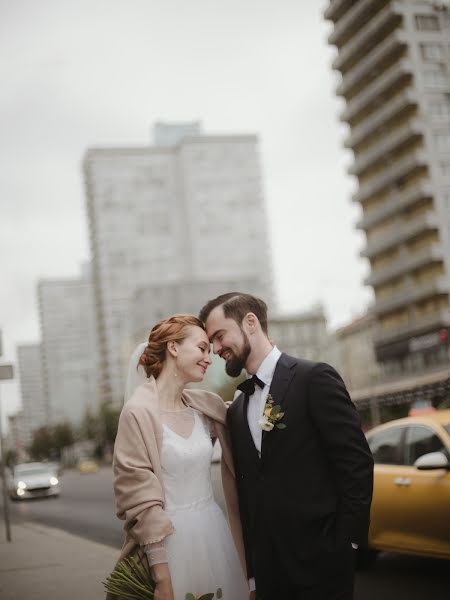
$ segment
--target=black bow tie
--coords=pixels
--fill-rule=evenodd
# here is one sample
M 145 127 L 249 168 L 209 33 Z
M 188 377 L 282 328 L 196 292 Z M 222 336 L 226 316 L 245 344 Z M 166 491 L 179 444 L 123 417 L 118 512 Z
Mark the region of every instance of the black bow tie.
M 256 375 L 252 375 L 252 377 L 247 379 L 237 386 L 237 389 L 241 391 L 248 397 L 252 395 L 255 391 L 255 385 L 262 389 L 265 385 Z

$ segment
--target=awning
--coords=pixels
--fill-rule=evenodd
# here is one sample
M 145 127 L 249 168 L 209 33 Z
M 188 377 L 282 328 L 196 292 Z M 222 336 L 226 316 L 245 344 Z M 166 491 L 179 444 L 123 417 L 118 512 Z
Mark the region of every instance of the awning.
M 444 399 L 450 392 L 450 368 L 432 372 L 415 377 L 405 378 L 372 386 L 364 389 L 349 392 L 353 401 L 359 408 L 369 404 L 371 400 L 376 399 L 379 404 L 398 404 L 410 402 L 421 399 L 434 399 L 432 398 Z

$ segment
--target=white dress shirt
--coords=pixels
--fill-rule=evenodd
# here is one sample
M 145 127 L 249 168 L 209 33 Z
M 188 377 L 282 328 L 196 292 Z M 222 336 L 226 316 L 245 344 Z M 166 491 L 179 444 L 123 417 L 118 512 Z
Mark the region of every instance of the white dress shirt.
M 264 388 L 255 385 L 255 392 L 249 398 L 247 413 L 247 418 L 250 431 L 256 448 L 261 454 L 262 436 L 262 430 L 259 424 L 259 421 L 263 415 L 265 405 L 276 366 L 281 354 L 280 350 L 275 345 L 261 364 L 256 375 L 264 384 Z

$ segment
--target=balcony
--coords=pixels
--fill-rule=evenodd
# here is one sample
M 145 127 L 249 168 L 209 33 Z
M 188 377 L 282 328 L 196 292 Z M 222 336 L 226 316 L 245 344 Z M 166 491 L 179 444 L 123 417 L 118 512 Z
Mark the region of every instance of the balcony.
M 423 128 L 421 124 L 416 118 L 396 129 L 384 136 L 377 142 L 371 146 L 364 152 L 359 154 L 354 163 L 348 170 L 348 173 L 359 177 L 367 170 L 381 163 L 386 163 L 390 156 L 400 151 L 423 136 Z
M 390 167 L 386 167 L 382 173 L 378 173 L 369 179 L 364 181 L 359 190 L 353 195 L 353 201 L 363 203 L 376 194 L 380 193 L 386 188 L 391 186 L 396 182 L 402 180 L 407 176 L 420 169 L 427 167 L 428 161 L 426 154 L 421 150 L 416 150 L 404 158 L 393 163 Z
M 421 285 L 411 285 L 407 286 L 401 291 L 381 301 L 377 300 L 373 308 L 373 312 L 378 316 L 389 313 L 406 306 L 410 306 L 415 303 L 425 300 L 434 296 L 445 294 L 450 292 L 448 282 L 443 278 L 438 278 L 432 282 L 428 282 Z
M 431 244 L 429 247 L 413 254 L 407 254 L 389 264 L 389 265 L 376 271 L 372 271 L 371 275 L 364 281 L 365 285 L 369 285 L 375 287 L 385 283 L 402 275 L 408 273 L 426 265 L 435 262 L 442 261 L 444 257 L 442 247 L 438 244 Z
M 342 17 L 342 15 L 358 0 L 331 0 L 327 8 L 324 13 L 324 18 L 331 21 L 335 22 Z
M 401 13 L 397 3 L 393 1 L 392 5 L 388 5 L 362 27 L 344 46 L 339 49 L 339 54 L 334 60 L 332 65 L 333 69 L 345 72 L 372 48 L 385 36 L 385 32 L 400 22 L 401 18 Z
M 400 339 L 422 335 L 434 330 L 435 331 L 441 328 L 450 326 L 450 311 L 446 310 L 442 310 L 435 313 L 419 318 L 412 319 L 409 323 L 400 327 L 390 330 L 384 330 L 380 328 L 376 331 L 374 338 L 374 342 L 377 346 L 394 342 Z
M 360 0 L 351 7 L 336 23 L 333 31 L 330 35 L 328 39 L 329 44 L 341 46 L 358 30 L 361 25 L 371 20 L 375 14 L 381 10 L 386 5 L 388 0 L 379 0 L 375 3 L 371 0 Z
M 377 131 L 380 127 L 397 119 L 409 109 L 418 105 L 418 100 L 413 90 L 409 89 L 402 92 L 387 103 L 382 105 L 380 109 L 373 113 L 359 124 L 352 128 L 351 134 L 345 142 L 345 147 L 352 149 L 356 148 L 364 140 Z
M 429 198 L 433 196 L 432 186 L 428 180 L 424 180 L 405 190 L 392 190 L 391 194 L 386 199 L 384 203 L 363 217 L 357 224 L 357 228 L 366 231 L 378 224 L 402 212 L 424 198 Z
M 388 61 L 393 62 L 393 58 L 400 55 L 402 49 L 406 47 L 406 42 L 404 38 L 404 34 L 400 31 L 395 31 L 371 51 L 368 55 L 364 57 L 351 69 L 345 74 L 342 81 L 336 91 L 337 95 L 347 97 L 354 96 L 358 88 L 361 89 L 366 79 L 366 86 L 376 78 L 381 70 L 385 69 Z
M 392 90 L 399 87 L 411 78 L 413 71 L 412 63 L 408 59 L 404 58 L 397 62 L 376 79 L 368 85 L 357 95 L 348 102 L 346 108 L 341 115 L 340 119 L 351 124 L 360 113 L 366 111 L 373 106 L 381 106 L 386 98 L 392 95 Z
M 417 217 L 412 221 L 398 225 L 393 224 L 389 231 L 381 237 L 368 243 L 366 247 L 360 253 L 362 257 L 372 258 L 417 236 L 423 232 L 438 229 L 439 223 L 437 214 L 433 212 L 427 212 Z

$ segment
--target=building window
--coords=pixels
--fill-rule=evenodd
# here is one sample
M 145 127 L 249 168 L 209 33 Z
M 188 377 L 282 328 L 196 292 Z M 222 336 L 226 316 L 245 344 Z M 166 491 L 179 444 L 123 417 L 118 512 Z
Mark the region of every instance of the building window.
M 431 101 L 429 107 L 431 116 L 441 119 L 450 119 L 450 98 L 446 98 L 441 100 L 435 100 Z
M 448 86 L 448 80 L 447 76 L 446 71 L 443 65 L 436 65 L 436 69 L 429 69 L 424 71 L 424 81 L 426 86 L 430 88 L 440 88 Z
M 416 15 L 415 17 L 416 29 L 423 31 L 439 31 L 439 22 L 437 16 L 429 15 Z
M 443 151 L 445 152 L 450 151 L 450 132 L 446 132 L 442 133 L 438 133 L 434 134 L 434 138 L 436 147 L 438 151 Z
M 450 161 L 448 162 L 441 162 L 441 171 L 443 176 L 446 177 L 450 177 Z M 450 194 L 448 194 L 448 197 L 450 201 Z
M 432 61 L 437 60 L 444 60 L 444 53 L 442 45 L 433 43 L 422 43 L 420 45 L 422 57 L 424 60 L 428 60 Z

